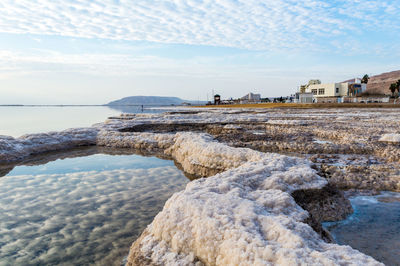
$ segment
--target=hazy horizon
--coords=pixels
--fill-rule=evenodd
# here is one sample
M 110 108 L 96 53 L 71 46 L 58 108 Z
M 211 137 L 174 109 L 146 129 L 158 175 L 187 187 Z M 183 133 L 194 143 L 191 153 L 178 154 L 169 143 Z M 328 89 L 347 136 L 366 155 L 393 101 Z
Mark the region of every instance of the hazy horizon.
M 210 98 L 213 90 L 224 98 L 238 98 L 250 92 L 259 93 L 264 97 L 277 97 L 293 94 L 299 85 L 305 83 L 310 79 L 319 79 L 323 82 L 338 82 L 366 74 L 373 75 L 400 69 L 400 43 L 398 39 L 400 24 L 398 17 L 400 6 L 394 0 L 334 1 L 311 0 L 299 2 L 291 0 L 261 1 L 174 1 L 78 1 L 60 3 L 46 0 L 42 1 L 5 1 L 0 4 L 0 104 L 102 104 L 125 97 L 139 95 L 173 96 L 188 100 L 206 100 Z

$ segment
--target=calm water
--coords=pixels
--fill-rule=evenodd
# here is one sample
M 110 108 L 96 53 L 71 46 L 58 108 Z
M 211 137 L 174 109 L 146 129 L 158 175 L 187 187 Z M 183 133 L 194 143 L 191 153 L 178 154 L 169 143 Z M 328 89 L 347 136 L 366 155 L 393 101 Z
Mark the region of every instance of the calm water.
M 138 106 L 123 106 L 110 108 L 106 106 L 66 106 L 62 107 L 58 106 L 0 106 L 0 135 L 7 135 L 15 137 L 30 133 L 41 133 L 51 131 L 58 131 L 70 128 L 83 127 L 87 127 L 99 122 L 105 121 L 107 117 L 119 115 L 120 113 L 162 112 L 162 110 L 144 109 Z
M 371 256 L 387 265 L 400 265 L 400 193 L 395 193 L 385 192 L 378 196 L 360 196 L 349 198 L 354 209 L 354 213 L 347 219 L 343 221 L 331 223 L 325 223 L 324 225 L 332 234 L 338 243 L 348 245 L 362 252 Z
M 173 162 L 151 157 L 146 157 L 133 154 L 126 154 L 127 150 L 109 150 L 93 147 L 60 153 L 51 153 L 30 159 L 25 165 L 4 166 L 0 169 L 5 176 L 0 177 L 0 265 L 88 265 L 92 264 L 103 265 L 120 265 L 127 254 L 132 243 L 162 208 L 165 202 L 174 192 L 182 190 L 189 180 L 175 167 Z

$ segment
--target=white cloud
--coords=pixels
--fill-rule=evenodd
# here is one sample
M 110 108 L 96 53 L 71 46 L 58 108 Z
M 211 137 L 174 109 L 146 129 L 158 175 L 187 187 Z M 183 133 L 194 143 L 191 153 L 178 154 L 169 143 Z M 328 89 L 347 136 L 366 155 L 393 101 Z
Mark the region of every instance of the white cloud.
M 319 46 L 315 43 L 320 38 L 328 37 L 332 32 L 345 37 L 353 32 L 381 29 L 395 31 L 399 29 L 398 15 L 400 8 L 396 1 L 380 1 L 376 0 L 356 1 L 336 1 L 308 0 L 303 1 L 287 0 L 259 1 L 254 0 L 242 1 L 225 0 L 221 1 L 197 0 L 153 1 L 142 0 L 132 1 L 93 1 L 89 2 L 81 0 L 71 1 L 27 0 L 17 1 L 7 0 L 0 3 L 0 32 L 60 35 L 64 36 L 126 40 L 141 40 L 164 43 L 176 43 L 234 47 L 255 50 L 306 48 L 311 49 Z

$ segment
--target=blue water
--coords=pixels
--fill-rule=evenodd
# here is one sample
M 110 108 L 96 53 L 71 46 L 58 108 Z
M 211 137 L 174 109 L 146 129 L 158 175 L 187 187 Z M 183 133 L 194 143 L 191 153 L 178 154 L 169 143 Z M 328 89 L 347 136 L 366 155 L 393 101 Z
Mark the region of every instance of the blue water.
M 31 167 L 26 165 L 16 166 L 6 175 L 0 178 L 0 265 L 120 265 L 128 253 L 129 247 L 162 208 L 166 200 L 175 192 L 182 190 L 189 180 L 175 166 L 173 162 L 153 157 L 145 157 L 133 154 L 127 155 L 124 149 L 124 155 L 94 154 L 89 156 L 60 159 L 40 165 L 32 158 L 29 163 Z M 54 160 L 54 155 L 50 156 Z
M 36 175 L 45 174 L 49 175 L 54 174 L 63 174 L 90 171 L 100 171 L 130 169 L 137 169 L 135 168 L 147 169 L 166 166 L 172 166 L 171 161 L 163 160 L 153 157 L 146 157 L 135 155 L 121 155 L 115 156 L 100 154 L 95 154 L 90 156 L 75 158 L 77 159 L 62 159 L 47 163 L 48 164 L 33 166 L 27 166 L 23 165 L 15 168 L 6 176 L 25 175 Z
M 6 135 L 16 137 L 26 134 L 47 132 L 52 131 L 61 131 L 69 128 L 84 127 L 88 127 L 96 123 L 103 122 L 110 116 L 117 116 L 122 113 L 145 113 L 164 112 L 160 109 L 152 109 L 149 107 L 133 106 L 116 106 L 112 107 L 104 106 L 22 106 L 0 106 L 0 135 Z
M 358 196 L 350 198 L 351 203 L 354 209 L 354 213 L 345 220 L 337 222 L 324 223 L 324 227 L 332 234 L 338 244 L 348 245 L 362 252 L 371 256 L 387 265 L 400 265 L 400 193 L 385 192 L 377 196 Z

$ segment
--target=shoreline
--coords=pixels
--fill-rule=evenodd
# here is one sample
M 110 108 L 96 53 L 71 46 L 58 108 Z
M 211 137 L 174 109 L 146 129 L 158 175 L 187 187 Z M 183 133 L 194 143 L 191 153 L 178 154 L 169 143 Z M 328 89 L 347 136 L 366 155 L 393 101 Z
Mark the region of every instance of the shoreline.
M 333 108 L 337 109 L 350 108 L 384 108 L 382 109 L 391 108 L 400 108 L 400 101 L 399 104 L 383 103 L 323 103 L 312 103 L 308 104 L 290 103 L 270 103 L 248 104 L 231 104 L 233 105 L 227 104 L 216 105 L 194 106 L 190 107 L 197 108 L 229 108 L 238 109 L 242 108 L 246 109 L 259 108 L 263 109 L 276 108 L 304 109 L 318 109 Z
M 378 132 L 366 141 L 357 136 L 356 143 L 354 132 L 343 131 L 341 120 L 336 121 L 338 116 L 336 111 L 333 117 L 329 109 L 322 114 L 308 113 L 305 117 L 292 111 L 285 114 L 280 112 L 266 113 L 250 110 L 246 111 L 234 110 L 223 111 L 219 110 L 209 112 L 173 112 L 162 114 L 147 114 L 125 115 L 109 119 L 104 123 L 97 124 L 90 128 L 74 129 L 58 132 L 28 135 L 18 139 L 4 137 L 0 137 L 0 161 L 12 160 L 16 162 L 28 157 L 32 154 L 81 146 L 93 145 L 109 147 L 128 148 L 162 153 L 178 162 L 186 173 L 209 178 L 194 181 L 182 192 L 168 200 L 163 210 L 133 246 L 130 258 L 131 263 L 142 257 L 142 263 L 146 263 L 150 257 L 153 262 L 165 263 L 169 255 L 182 262 L 214 264 L 218 258 L 234 259 L 230 254 L 212 254 L 202 251 L 194 230 L 201 230 L 195 224 L 208 223 L 207 217 L 191 212 L 201 207 L 206 212 L 217 213 L 228 206 L 214 207 L 215 203 L 235 195 L 237 189 L 242 190 L 243 195 L 232 199 L 237 205 L 230 206 L 232 216 L 237 212 L 236 208 L 245 202 L 253 204 L 253 208 L 260 209 L 261 213 L 246 213 L 250 217 L 254 216 L 254 220 L 243 220 L 248 226 L 256 228 L 260 221 L 256 222 L 264 213 L 270 213 L 265 218 L 279 224 L 282 219 L 301 229 L 285 229 L 286 234 L 300 233 L 301 237 L 298 251 L 300 255 L 310 249 L 315 251 L 311 243 L 317 244 L 324 255 L 310 258 L 307 252 L 303 256 L 286 258 L 302 261 L 326 263 L 344 261 L 350 253 L 355 261 L 375 265 L 377 262 L 351 249 L 328 243 L 329 237 L 322 238 L 324 231 L 318 232 L 318 225 L 327 217 L 318 217 L 317 213 L 325 213 L 332 218 L 345 216 L 347 212 L 335 213 L 335 209 L 316 209 L 316 199 L 327 198 L 328 193 L 337 203 L 336 211 L 347 205 L 341 195 L 334 191 L 320 192 L 328 183 L 345 184 L 359 188 L 377 188 L 377 184 L 373 183 L 374 175 L 370 173 L 372 182 L 358 183 L 359 175 L 365 175 L 364 168 L 371 172 L 371 158 L 366 159 L 367 163 L 357 173 L 351 163 L 358 159 L 360 164 L 365 163 L 363 158 L 327 158 L 322 157 L 298 158 L 266 152 L 277 152 L 297 151 L 303 154 L 345 152 L 350 146 L 343 146 L 352 139 L 354 148 L 349 150 L 355 154 L 364 154 L 367 150 L 371 156 L 384 156 L 389 163 L 379 162 L 376 166 L 382 167 L 396 161 L 397 145 L 381 143 L 378 138 L 385 134 L 379 129 L 379 123 L 362 134 Z M 177 217 L 188 217 L 174 224 L 190 222 L 194 227 L 182 227 L 173 234 L 188 234 L 190 240 L 194 238 L 193 246 L 186 247 L 188 239 L 163 238 L 175 229 L 167 227 L 170 217 L 166 213 L 174 212 Z M 336 165 L 338 160 L 344 160 L 353 175 L 349 181 L 347 176 L 339 176 L 344 167 Z M 246 228 L 236 227 L 235 223 L 209 230 L 216 231 L 236 228 L 239 235 L 246 234 Z M 357 116 L 365 120 L 352 126 L 362 127 L 371 116 L 376 116 L 375 111 L 364 114 L 362 110 Z M 388 178 L 378 190 L 389 187 L 398 192 L 397 181 L 393 183 Z M 203 195 L 217 199 L 210 205 L 198 206 L 196 202 L 205 200 Z M 285 251 L 285 241 L 274 238 L 274 247 Z M 210 245 L 224 245 L 229 243 L 219 242 L 210 235 L 208 240 Z M 257 234 L 246 235 L 252 242 L 264 238 Z M 316 142 L 308 136 L 310 130 L 319 138 L 327 140 Z M 157 256 L 149 251 L 149 246 L 161 248 Z M 396 122 L 388 123 L 388 130 L 392 131 L 399 126 Z M 271 231 L 267 228 L 258 228 L 255 232 L 260 230 L 268 235 Z M 301 143 L 313 143 L 314 147 L 310 150 Z M 293 196 L 293 192 L 304 190 L 303 194 Z M 293 198 L 303 198 L 304 204 L 299 206 L 300 201 Z M 264 244 L 262 253 L 271 246 Z M 259 254 L 258 248 L 248 254 Z M 330 167 L 339 167 L 340 171 L 333 171 Z M 336 122 L 332 124 L 326 121 L 333 118 Z M 323 123 L 328 124 L 328 128 L 320 128 Z M 287 208 L 292 209 L 292 213 L 284 213 Z M 268 257 L 272 260 L 285 259 L 276 257 Z M 225 219 L 233 219 L 227 213 Z M 303 132 L 299 136 L 295 130 Z M 362 145 L 356 145 L 357 141 L 361 141 Z M 278 219 L 268 216 L 277 215 Z M 238 221 L 245 218 L 235 217 Z M 189 217 L 198 217 L 195 221 Z

